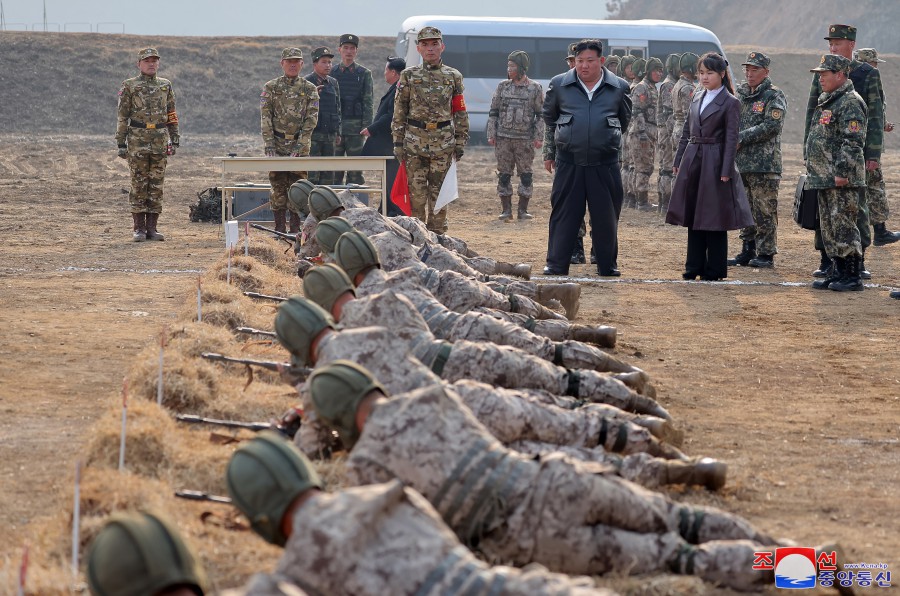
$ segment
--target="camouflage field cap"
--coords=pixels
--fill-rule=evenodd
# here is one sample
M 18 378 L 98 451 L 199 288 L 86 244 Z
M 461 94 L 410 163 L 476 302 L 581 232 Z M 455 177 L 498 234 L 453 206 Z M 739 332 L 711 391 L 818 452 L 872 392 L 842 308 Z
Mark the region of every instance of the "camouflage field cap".
M 526 52 L 521 50 L 511 52 L 508 57 L 508 61 L 514 62 L 523 72 L 527 71 L 530 65 L 530 60 L 529 56 Z
M 381 267 L 378 251 L 368 238 L 362 233 L 356 230 L 342 234 L 335 245 L 334 255 L 335 261 L 347 274 L 351 280 L 355 280 L 357 274 L 369 267 Z
M 344 34 L 340 36 L 339 41 L 339 46 L 341 46 L 348 43 L 353 45 L 357 47 L 359 46 L 359 37 L 353 34 Z
M 309 205 L 310 213 L 320 221 L 327 219 L 337 209 L 343 208 L 344 206 L 337 194 L 334 190 L 326 186 L 317 186 L 309 193 Z
M 679 62 L 681 55 L 676 53 L 672 53 L 666 58 L 665 67 L 666 73 L 674 77 L 677 77 L 679 73 Z
M 281 60 L 303 59 L 303 55 L 302 51 L 298 48 L 286 48 L 282 51 Z
M 810 72 L 817 72 L 828 71 L 850 73 L 851 61 L 841 55 L 827 54 L 821 57 L 819 66 L 810 70 Z
M 333 258 L 334 249 L 338 239 L 343 234 L 355 230 L 354 226 L 346 219 L 342 217 L 337 216 L 318 222 L 315 233 L 315 238 L 322 251 L 326 253 Z
M 377 390 L 388 396 L 387 391 L 372 375 L 368 370 L 348 360 L 337 360 L 313 372 L 308 381 L 309 392 L 317 415 L 331 428 L 337 432 L 346 448 L 351 449 L 361 435 L 356 423 L 356 415 L 360 402 L 371 392 Z
M 663 63 L 660 59 L 655 57 L 651 57 L 646 63 L 646 73 L 648 74 L 656 70 L 663 71 L 664 67 Z
M 149 58 L 153 57 L 160 58 L 158 51 L 154 48 L 146 48 L 139 51 L 138 56 L 139 61 Z
M 288 350 L 295 359 L 296 363 L 302 366 L 308 366 L 311 362 L 311 356 L 310 352 L 313 340 L 325 329 L 335 329 L 336 325 L 331 315 L 317 304 L 305 298 L 298 296 L 293 296 L 279 306 L 275 321 L 275 327 L 276 337 L 284 348 Z
M 226 481 L 228 492 L 234 504 L 249 520 L 254 531 L 268 542 L 284 547 L 287 539 L 281 528 L 282 519 L 293 501 L 303 492 L 313 488 L 322 489 L 323 485 L 309 460 L 291 443 L 275 432 L 266 430 L 260 433 L 254 439 L 242 443 L 231 457 L 226 470 Z
M 311 56 L 314 63 L 318 61 L 321 57 L 328 57 L 333 58 L 334 54 L 326 47 L 318 47 L 312 50 Z
M 307 179 L 301 179 L 291 185 L 288 191 L 288 198 L 292 212 L 305 214 L 309 213 L 309 195 L 316 186 Z
M 873 62 L 879 63 L 883 63 L 886 61 L 879 58 L 876 49 L 872 48 L 861 48 L 856 51 L 858 61 L 870 63 Z
M 577 42 L 574 42 L 568 45 L 568 51 L 566 59 L 573 59 L 576 57 L 575 54 L 575 47 L 577 46 Z
M 833 39 L 846 39 L 852 41 L 856 40 L 857 29 L 853 26 L 841 24 L 833 24 L 829 26 L 828 34 L 824 39 L 828 40 Z
M 754 66 L 762 68 L 769 68 L 771 61 L 768 56 L 761 52 L 755 51 L 751 51 L 747 56 L 746 60 L 742 62 L 742 66 Z
M 356 295 L 354 286 L 343 269 L 334 264 L 327 264 L 310 269 L 303 278 L 303 289 L 305 297 L 330 312 L 337 298 L 348 292 Z
M 693 74 L 697 72 L 699 57 L 697 54 L 690 52 L 685 52 L 679 60 L 679 72 L 687 71 Z
M 435 39 L 442 39 L 442 34 L 440 30 L 435 27 L 430 26 L 426 26 L 421 29 L 417 34 L 417 42 L 419 41 Z
M 177 530 L 168 522 L 155 514 L 139 512 L 113 514 L 93 541 L 88 555 L 86 574 L 91 594 L 98 596 L 125 596 L 137 594 L 157 594 L 171 587 L 184 585 L 200 596 L 205 592 L 206 576 L 194 553 L 181 538 Z
M 636 79 L 642 79 L 646 72 L 647 61 L 642 58 L 637 58 L 632 64 L 632 73 Z

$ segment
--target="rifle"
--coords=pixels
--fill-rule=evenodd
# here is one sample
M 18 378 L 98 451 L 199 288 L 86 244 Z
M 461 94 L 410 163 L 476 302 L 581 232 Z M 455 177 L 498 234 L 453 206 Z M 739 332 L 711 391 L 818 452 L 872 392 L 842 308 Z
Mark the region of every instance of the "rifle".
M 239 333 L 252 334 L 263 335 L 261 336 L 276 338 L 276 333 L 272 331 L 261 330 L 250 327 L 238 327 L 234 330 Z
M 181 422 L 195 424 L 207 424 L 221 426 L 228 428 L 240 428 L 249 430 L 255 432 L 266 430 L 273 430 L 278 432 L 290 439 L 293 439 L 301 424 L 301 420 L 299 416 L 293 419 L 288 425 L 276 424 L 265 422 L 249 422 L 226 420 L 207 418 L 195 415 L 177 414 L 175 419 Z
M 293 243 L 297 242 L 297 237 L 293 234 L 277 231 L 274 229 L 263 226 L 259 224 L 254 223 L 250 223 L 250 227 L 264 231 L 272 234 L 279 238 Z
M 215 502 L 218 503 L 231 504 L 232 500 L 228 497 L 212 495 L 204 492 L 191 490 L 176 490 L 174 494 L 176 497 L 190 500 Z
M 285 372 L 297 379 L 304 379 L 312 373 L 312 369 L 310 368 L 296 366 L 291 363 L 239 358 L 231 357 L 216 353 L 208 352 L 202 352 L 201 357 L 208 360 L 222 362 L 241 364 L 246 365 L 249 377 L 245 389 L 253 380 L 253 375 L 251 367 L 255 366 L 279 373 Z
M 278 302 L 283 302 L 287 300 L 287 298 L 283 297 L 263 294 L 255 292 L 251 292 L 247 291 L 249 292 L 244 292 L 244 295 L 253 298 L 263 299 L 270 300 Z

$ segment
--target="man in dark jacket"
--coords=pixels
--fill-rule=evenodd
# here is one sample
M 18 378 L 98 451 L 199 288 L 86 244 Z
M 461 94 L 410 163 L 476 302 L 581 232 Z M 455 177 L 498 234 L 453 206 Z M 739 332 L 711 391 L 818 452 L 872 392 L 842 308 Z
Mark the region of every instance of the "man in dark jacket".
M 391 129 L 397 85 L 401 72 L 407 67 L 404 58 L 394 57 L 388 57 L 384 72 L 384 79 L 390 86 L 388 90 L 382 97 L 373 121 L 369 126 L 360 132 L 366 139 L 362 152 L 362 156 L 393 156 L 393 143 Z M 389 196 L 393 186 L 399 166 L 399 162 L 393 158 L 387 162 L 387 175 L 386 188 Z M 389 217 L 403 215 L 399 208 L 389 200 L 387 213 Z
M 623 201 L 623 189 L 619 166 L 619 156 L 623 135 L 631 119 L 632 107 L 628 84 L 605 68 L 601 41 L 592 39 L 582 41 L 575 45 L 576 64 L 574 69 L 553 78 L 550 83 L 543 107 L 543 117 L 546 125 L 543 155 L 545 168 L 551 173 L 556 169 L 551 195 L 548 248 L 544 275 L 567 275 L 571 256 L 587 203 L 592 222 L 592 243 L 595 249 L 598 271 L 601 276 L 617 276 L 617 224 Z
M 335 156 L 335 145 L 340 143 L 341 119 L 341 104 L 340 89 L 337 80 L 330 76 L 334 55 L 327 47 L 317 47 L 312 51 L 313 67 L 313 72 L 304 78 L 316 86 L 319 96 L 319 117 L 316 127 L 313 132 L 310 156 Z M 334 183 L 335 174 L 331 172 L 314 172 L 309 175 L 310 182 L 317 185 L 329 185 Z

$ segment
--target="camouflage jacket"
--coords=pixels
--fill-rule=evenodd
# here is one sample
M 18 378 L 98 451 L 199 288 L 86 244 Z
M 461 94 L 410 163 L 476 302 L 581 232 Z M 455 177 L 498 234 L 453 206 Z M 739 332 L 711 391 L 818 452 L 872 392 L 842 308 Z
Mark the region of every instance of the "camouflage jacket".
M 657 122 L 659 127 L 664 128 L 670 137 L 673 129 L 673 90 L 677 80 L 668 75 L 667 77 L 661 84 L 658 90 L 657 113 Z
M 693 96 L 695 88 L 695 82 L 681 75 L 673 87 L 672 97 L 673 138 L 680 135 L 689 114 L 690 106 Z
M 541 115 L 544 96 L 542 86 L 538 83 L 526 78 L 522 84 L 518 84 L 508 79 L 500 82 L 492 98 L 487 127 L 487 137 L 490 141 L 497 137 L 535 141 L 543 139 L 543 121 Z
M 864 150 L 866 160 L 880 161 L 883 148 L 884 122 L 884 94 L 881 81 L 880 72 L 869 65 L 852 59 L 850 79 L 861 76 L 865 78 L 860 86 L 854 84 L 854 88 L 863 100 L 866 106 L 868 118 Z M 804 138 L 804 143 L 806 143 L 815 115 L 822 90 L 817 73 L 814 74 L 807 105 Z M 804 151 L 804 158 L 808 157 Z
M 782 173 L 781 135 L 787 110 L 787 101 L 783 92 L 766 77 L 754 91 L 745 81 L 737 87 L 737 96 L 741 101 L 740 130 L 738 140 L 740 146 L 736 154 L 736 165 L 740 173 Z
M 862 187 L 866 185 L 864 147 L 867 132 L 866 107 L 861 97 L 854 90 L 853 85 L 849 80 L 833 93 L 823 93 L 819 98 L 816 109 L 813 113 L 805 147 L 807 158 L 807 188 L 835 188 L 834 177 L 849 178 L 849 187 Z
M 657 135 L 657 106 L 659 94 L 655 85 L 650 80 L 645 78 L 631 90 L 632 107 L 632 127 L 634 136 L 641 141 L 651 139 L 655 142 Z
M 462 73 L 441 63 L 437 65 L 425 64 L 408 68 L 403 71 L 398 82 L 392 126 L 393 141 L 395 146 L 404 148 L 409 154 L 427 156 L 437 154 L 447 154 L 464 148 L 469 138 L 469 120 L 463 96 L 464 89 Z
M 169 80 L 155 76 L 150 77 L 143 74 L 124 81 L 118 95 L 118 100 L 116 142 L 118 146 L 128 146 L 130 152 L 140 151 L 161 154 L 166 153 L 166 145 L 170 141 L 177 146 L 180 142 L 178 119 L 176 111 L 174 90 Z M 147 126 L 141 128 L 130 126 L 131 122 Z
M 266 83 L 260 97 L 261 130 L 265 148 L 274 147 L 278 155 L 296 154 L 300 156 L 308 156 L 311 145 L 311 135 L 318 122 L 319 98 L 315 85 L 301 77 L 291 78 L 281 76 Z

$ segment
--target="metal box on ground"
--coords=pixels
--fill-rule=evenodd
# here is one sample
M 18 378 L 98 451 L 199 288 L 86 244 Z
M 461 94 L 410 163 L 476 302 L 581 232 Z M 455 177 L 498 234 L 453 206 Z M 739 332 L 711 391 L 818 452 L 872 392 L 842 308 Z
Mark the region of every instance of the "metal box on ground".
M 270 189 L 269 185 L 245 183 L 234 185 L 242 189 L 233 191 L 231 212 L 226 219 L 235 219 L 240 218 L 241 221 L 269 222 L 274 221 L 274 215 L 269 205 L 246 216 L 241 215 L 263 205 L 268 205 L 270 197 Z

